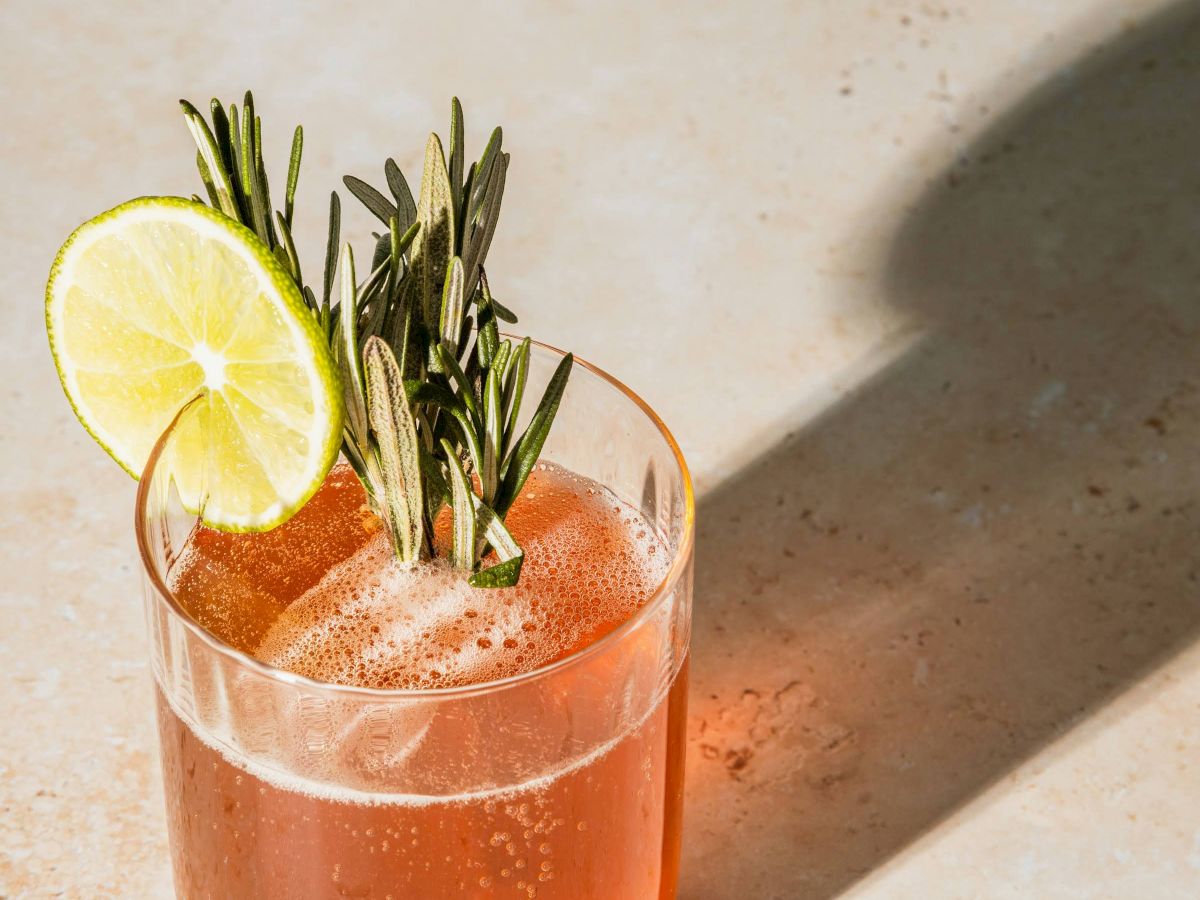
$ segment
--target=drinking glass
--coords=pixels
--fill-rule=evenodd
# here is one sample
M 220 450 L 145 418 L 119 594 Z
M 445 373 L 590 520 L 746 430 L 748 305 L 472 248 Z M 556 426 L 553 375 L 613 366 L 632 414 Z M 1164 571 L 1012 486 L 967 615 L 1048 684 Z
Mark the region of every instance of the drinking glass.
M 643 516 L 670 557 L 664 580 L 631 618 L 591 644 L 543 668 L 492 682 L 429 690 L 381 690 L 324 683 L 271 667 L 221 640 L 199 625 L 172 590 L 172 572 L 198 523 L 194 485 L 178 491 L 172 463 L 179 435 L 202 432 L 203 402 L 191 401 L 159 440 L 139 485 L 135 526 L 142 561 L 175 887 L 180 898 L 476 898 L 509 897 L 626 900 L 675 897 L 678 871 L 692 585 L 694 505 L 690 476 L 676 442 L 652 410 L 619 381 L 578 359 L 542 457 L 602 484 Z M 563 354 L 536 342 L 532 347 L 527 396 L 538 397 Z

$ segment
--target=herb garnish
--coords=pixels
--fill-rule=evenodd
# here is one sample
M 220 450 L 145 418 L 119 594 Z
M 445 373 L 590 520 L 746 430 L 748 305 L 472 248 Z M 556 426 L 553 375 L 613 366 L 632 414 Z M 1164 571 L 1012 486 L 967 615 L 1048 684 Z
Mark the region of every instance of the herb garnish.
M 299 125 L 294 131 L 283 211 L 273 211 L 261 146 L 261 122 L 248 91 L 241 109 L 212 100 L 211 123 L 188 101 L 180 101 L 198 149 L 197 164 L 211 205 L 254 231 L 291 275 L 328 339 L 342 379 L 346 415 L 342 451 L 364 486 L 373 508 L 386 523 L 397 558 L 408 564 L 434 555 L 433 526 L 443 506 L 449 504 L 453 520 L 450 562 L 479 587 L 509 587 L 518 581 L 524 553 L 503 522 L 538 459 L 564 392 L 574 358 L 569 353 L 558 366 L 526 430 L 516 433 L 529 368 L 530 342 L 501 339 L 497 321 L 516 322 L 516 317 L 492 295 L 484 264 L 497 225 L 510 156 L 502 150 L 502 130 L 496 127 L 479 160 L 464 170 L 463 113 L 457 97 L 452 102 L 448 161 L 436 133 L 428 139 L 417 201 L 395 161 L 386 159 L 384 173 L 390 198 L 356 177 L 346 176 L 343 183 L 387 229 L 376 240 L 369 275 L 358 283 L 352 247 L 340 244 L 341 208 L 337 192 L 332 192 L 321 299 L 304 282 L 291 233 L 304 134 Z M 481 562 L 490 550 L 498 561 L 483 569 Z

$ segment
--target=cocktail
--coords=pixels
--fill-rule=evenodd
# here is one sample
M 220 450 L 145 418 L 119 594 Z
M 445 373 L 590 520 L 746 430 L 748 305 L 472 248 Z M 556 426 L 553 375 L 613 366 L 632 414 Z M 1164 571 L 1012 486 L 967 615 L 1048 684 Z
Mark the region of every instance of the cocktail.
M 354 178 L 346 183 L 386 225 L 365 278 L 356 277 L 353 250 L 339 245 L 340 209 L 335 195 L 322 289 L 305 286 L 290 233 L 302 137 L 297 130 L 283 211 L 272 215 L 251 97 L 240 113 L 214 102 L 211 124 L 185 104 L 209 198 L 136 200 L 81 227 L 62 249 L 48 288 L 48 327 L 65 388 L 82 421 L 118 461 L 140 476 L 135 527 L 147 580 L 146 598 L 176 890 L 180 897 L 494 897 L 645 898 L 674 896 L 677 877 L 691 596 L 692 498 L 686 467 L 665 426 L 627 387 L 567 353 L 499 331 L 513 316 L 492 294 L 483 265 L 495 226 L 508 163 L 497 129 L 480 160 L 464 171 L 461 109 L 454 103 L 449 154 L 431 137 L 417 199 L 389 159 L 389 197 Z

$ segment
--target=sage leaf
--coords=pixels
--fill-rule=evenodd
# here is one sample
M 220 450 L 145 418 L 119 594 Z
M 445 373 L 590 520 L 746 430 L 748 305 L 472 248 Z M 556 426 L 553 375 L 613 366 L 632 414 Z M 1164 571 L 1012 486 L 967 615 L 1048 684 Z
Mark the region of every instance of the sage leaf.
M 371 271 L 373 271 L 381 266 L 386 262 L 390 263 L 391 255 L 391 247 L 392 243 L 390 231 L 376 236 L 376 241 L 372 258 Z
M 527 381 L 531 344 L 530 338 L 526 337 L 514 352 L 505 372 L 505 382 L 502 400 L 504 408 L 507 412 L 501 448 L 502 454 L 507 454 L 509 445 L 514 437 L 525 386 Z
M 476 173 L 472 188 L 473 194 L 467 211 L 469 223 L 475 223 L 480 207 L 486 194 L 496 160 L 499 156 L 502 144 L 503 135 L 501 127 L 496 127 L 490 137 L 480 161 L 476 167 Z
M 389 275 L 394 281 L 400 277 L 403 263 L 403 257 L 401 247 L 401 234 L 398 213 L 389 220 L 389 229 L 388 233 L 390 270 Z
M 493 360 L 496 350 L 499 336 L 494 307 L 485 270 L 481 267 L 479 271 L 479 278 L 480 290 L 477 296 L 477 307 L 479 311 L 479 328 L 478 333 L 479 361 L 484 367 L 489 368 L 493 365 Z
M 392 217 L 397 215 L 397 208 L 379 192 L 364 181 L 352 175 L 343 176 L 343 182 L 353 195 L 359 199 L 367 209 L 386 225 Z
M 212 133 L 204 119 L 192 104 L 185 100 L 179 101 L 185 113 L 185 121 L 195 141 L 198 151 L 204 162 L 213 181 L 218 200 L 218 208 L 230 218 L 241 221 L 239 209 L 233 195 L 234 187 L 230 181 L 228 171 L 219 161 L 220 152 Z
M 317 300 L 310 287 L 304 286 L 302 290 L 302 295 L 307 306 L 313 313 L 315 317 L 320 324 L 323 332 L 328 336 L 328 310 Z
M 441 443 L 447 463 L 448 479 L 451 491 L 451 503 L 453 523 L 453 537 L 451 555 L 451 563 L 457 569 L 470 570 L 474 567 L 476 519 L 471 486 L 458 456 L 450 442 L 443 438 Z
M 250 213 L 250 224 L 261 240 L 269 247 L 273 245 L 266 218 L 266 211 L 261 188 L 258 182 L 255 143 L 255 121 L 252 95 L 247 91 L 242 111 L 241 173 L 242 191 Z
M 573 363 L 573 354 L 567 354 L 557 367 L 546 389 L 538 408 L 525 432 L 514 448 L 511 456 L 506 463 L 502 486 L 497 498 L 495 508 L 498 514 L 504 515 L 523 487 L 542 450 L 562 398 Z
M 216 209 L 221 210 L 220 200 L 215 183 L 206 163 L 203 155 L 198 150 L 196 158 L 197 167 L 206 189 L 211 206 Z M 192 197 L 198 202 L 203 202 L 196 194 Z
M 448 173 L 440 141 L 435 133 L 428 140 L 419 200 L 417 207 L 417 219 L 420 229 L 414 241 L 411 264 L 419 294 L 425 323 L 431 332 L 437 332 L 440 318 L 440 299 L 447 267 L 453 255 L 454 212 Z
M 411 302 L 405 302 L 405 292 L 401 291 L 399 312 L 394 314 L 393 328 L 389 336 L 392 345 L 398 349 L 401 371 L 406 378 L 412 376 L 417 365 L 417 358 L 420 354 L 411 349 L 417 340 L 414 325 L 414 315 Z
M 390 191 L 395 198 L 401 227 L 406 230 L 416 221 L 416 206 L 409 186 L 401 171 L 393 159 L 389 158 L 385 162 L 385 175 Z
M 424 480 L 423 485 L 425 504 L 425 522 L 430 523 L 436 521 L 442 505 L 450 500 L 450 488 L 445 478 L 442 465 L 438 460 L 429 450 L 422 446 L 420 456 L 421 471 Z
M 368 425 L 366 392 L 364 376 L 359 360 L 358 337 L 358 307 L 354 260 L 351 246 L 347 243 L 342 249 L 339 267 L 341 271 L 341 294 L 339 302 L 339 327 L 341 342 L 338 348 L 337 358 L 342 379 L 346 414 L 346 423 L 355 441 L 364 448 L 368 443 Z
M 284 217 L 289 230 L 293 224 L 294 201 L 297 186 L 303 146 L 303 128 L 297 124 L 292 141 L 289 162 L 289 166 L 285 196 L 285 210 Z
M 376 335 L 366 340 L 364 355 L 369 423 L 375 438 L 375 452 L 379 463 L 387 522 L 396 554 L 401 562 L 410 563 L 418 561 L 423 545 L 423 502 L 418 440 L 415 423 L 397 363 L 390 347 Z
M 509 158 L 508 154 L 502 154 L 497 158 L 480 213 L 480 222 L 472 231 L 468 246 L 465 251 L 467 276 L 472 284 L 477 277 L 479 269 L 484 266 L 488 250 L 498 222 L 506 177 L 506 172 Z
M 340 239 L 340 199 L 335 190 L 330 196 L 329 222 L 327 239 L 323 285 L 323 299 L 325 306 L 329 305 L 332 291 Z
M 256 182 L 260 194 L 268 234 L 270 239 L 269 246 L 275 246 L 279 244 L 274 218 L 272 214 L 272 206 L 267 176 L 263 158 L 261 130 L 261 118 L 256 116 L 254 122 L 255 141 L 254 139 Z
M 230 181 L 239 211 L 237 219 L 249 227 L 253 227 L 248 205 L 246 199 L 242 179 L 242 140 L 240 124 L 240 114 L 235 103 L 229 105 L 227 118 L 229 141 L 232 157 L 232 164 L 229 169 Z
M 410 248 L 413 243 L 420 228 L 420 224 L 414 221 L 408 225 L 406 230 L 401 234 L 395 250 L 396 254 L 402 257 Z
M 447 346 L 451 354 L 457 355 L 461 327 L 465 310 L 464 293 L 464 274 L 462 260 L 458 257 L 454 257 L 446 272 L 442 293 L 440 325 L 442 343 Z
M 278 243 L 276 249 L 282 248 L 285 252 L 286 264 L 298 286 L 303 284 L 299 261 L 289 227 L 283 215 L 276 210 L 275 215 L 277 230 L 282 239 Z
M 505 339 L 499 346 L 493 357 L 489 370 L 494 370 L 501 385 L 504 383 L 504 379 L 512 349 L 511 341 Z
M 518 583 L 523 561 L 523 553 L 487 568 L 481 570 L 472 575 L 468 580 L 469 585 L 476 588 L 489 589 L 512 587 Z
M 498 319 L 510 324 L 514 324 L 518 322 L 516 314 L 506 307 L 492 296 L 491 303 Z
M 219 99 L 213 98 L 210 104 L 210 108 L 213 126 L 212 131 L 216 144 L 220 151 L 220 156 L 225 172 L 228 173 L 235 163 L 235 158 L 229 142 L 229 125 L 228 118 L 222 103 Z
M 514 586 L 519 579 L 524 556 L 523 551 L 506 527 L 501 517 L 476 497 L 477 528 L 495 552 L 500 562 L 473 575 L 468 581 L 471 586 L 481 588 L 496 588 Z
M 457 97 L 453 97 L 451 104 L 451 122 L 449 144 L 449 163 L 448 167 L 449 183 L 456 214 L 456 221 L 461 218 L 465 205 L 463 200 L 464 144 L 464 124 L 462 107 Z
M 484 425 L 483 434 L 483 464 L 480 473 L 480 478 L 483 498 L 486 503 L 493 503 L 498 487 L 499 457 L 503 437 L 502 408 L 499 373 L 496 368 L 490 368 L 487 373 L 483 398 Z

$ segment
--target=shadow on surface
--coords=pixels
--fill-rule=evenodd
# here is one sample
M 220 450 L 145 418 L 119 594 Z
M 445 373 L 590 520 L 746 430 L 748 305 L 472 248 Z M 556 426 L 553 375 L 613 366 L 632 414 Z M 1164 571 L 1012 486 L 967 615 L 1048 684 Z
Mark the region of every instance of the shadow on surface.
M 909 213 L 884 268 L 882 291 L 928 335 L 904 358 L 702 500 L 697 558 L 688 835 L 692 847 L 729 845 L 730 853 L 685 853 L 685 899 L 833 897 L 1196 636 L 1200 623 L 1197 496 L 1200 465 L 1200 122 L 1200 17 L 1194 9 L 1165 14 L 1086 59 L 1007 114 Z

